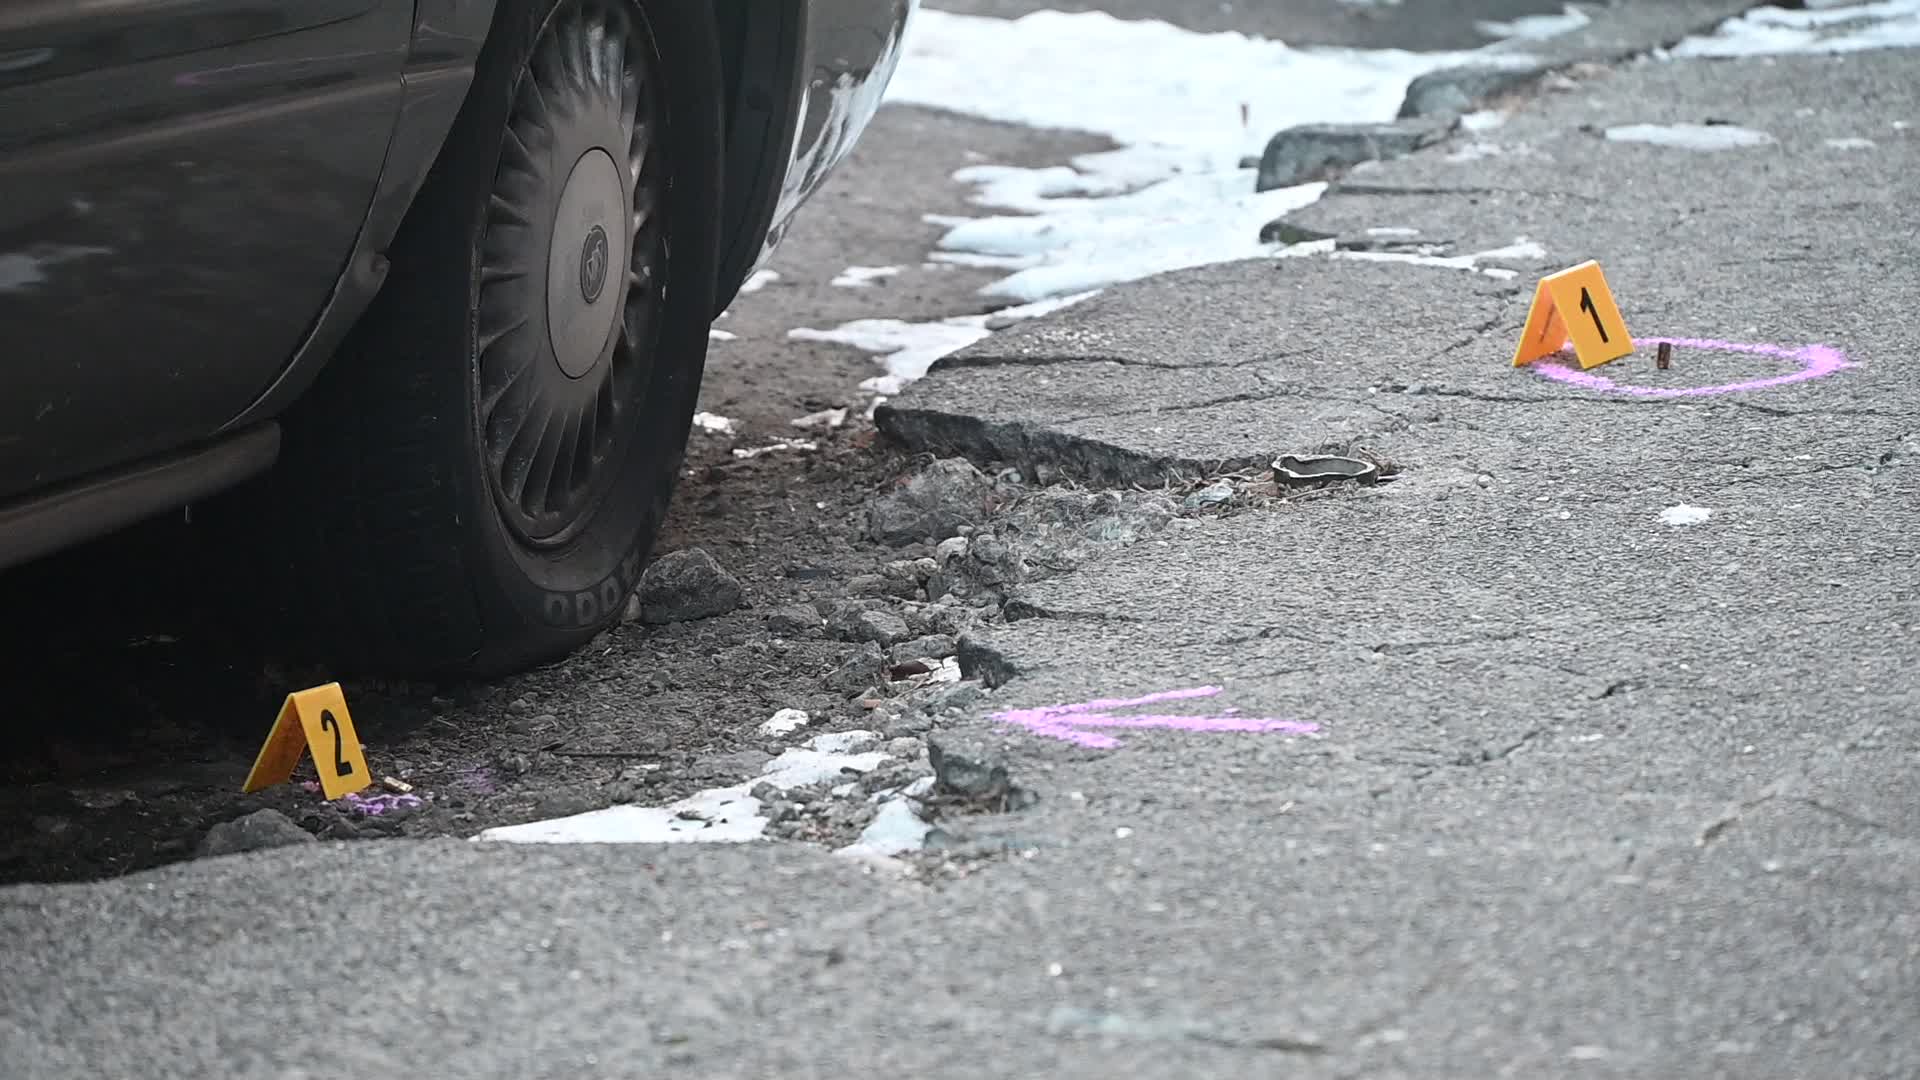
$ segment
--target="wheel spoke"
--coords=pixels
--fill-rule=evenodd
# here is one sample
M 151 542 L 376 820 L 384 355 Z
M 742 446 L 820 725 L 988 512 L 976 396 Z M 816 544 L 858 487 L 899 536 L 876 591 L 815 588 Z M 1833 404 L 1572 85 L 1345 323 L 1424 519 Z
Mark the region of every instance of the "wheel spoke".
M 541 410 L 537 420 L 530 415 L 524 416 L 505 453 L 502 464 L 503 489 L 511 501 L 524 507 L 526 490 L 539 445 L 543 440 L 553 417 L 552 410 L 536 400 L 530 408 Z
M 574 486 L 581 420 L 580 412 L 569 410 L 564 417 L 562 424 L 554 440 L 554 454 L 549 469 L 549 486 L 543 511 L 553 511 L 566 505 Z
M 506 393 L 530 372 L 530 364 L 508 362 L 500 364 L 483 364 L 483 379 L 480 412 L 483 417 L 490 416 Z M 477 352 L 484 359 L 500 341 L 526 325 L 527 320 L 524 315 L 489 332 L 483 330 L 477 341 Z M 502 368 L 506 369 L 503 378 L 495 374 Z
M 561 434 L 565 421 L 555 410 L 547 413 L 538 441 L 530 457 L 524 486 L 518 502 L 529 516 L 537 518 L 548 512 L 554 477 L 555 460 L 559 453 Z

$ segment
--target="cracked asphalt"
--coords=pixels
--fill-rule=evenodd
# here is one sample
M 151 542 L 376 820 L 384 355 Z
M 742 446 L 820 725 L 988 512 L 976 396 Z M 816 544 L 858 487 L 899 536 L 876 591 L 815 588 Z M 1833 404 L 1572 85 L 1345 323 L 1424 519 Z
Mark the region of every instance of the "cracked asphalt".
M 1097 487 L 1254 482 L 1277 454 L 1364 451 L 1395 464 L 1391 483 L 1232 503 L 1013 589 L 1001 618 L 960 643 L 962 670 L 995 689 L 940 734 L 997 756 L 1037 803 L 958 824 L 955 838 L 996 855 L 938 879 L 797 844 L 527 847 L 439 839 L 310 844 L 170 866 L 110 881 L 0 889 L 0 1059 L 37 1076 L 303 1076 L 368 1071 L 458 1076 L 1580 1077 L 1901 1078 L 1920 1075 L 1920 799 L 1920 552 L 1920 331 L 1908 312 L 1920 289 L 1920 134 L 1920 58 L 1908 52 L 1593 66 L 1515 103 L 1505 124 L 1351 174 L 1291 221 L 1343 248 L 1185 271 L 1123 286 L 955 354 L 880 411 L 880 431 L 898 443 Z M 1852 366 L 1820 378 L 1741 393 L 1651 396 L 1787 373 L 1793 362 L 1682 346 L 1662 372 L 1647 349 L 1596 370 L 1613 392 L 1509 367 L 1535 278 L 1597 258 L 1635 335 L 1841 349 Z M 1161 709 L 1317 724 L 1317 735 L 1118 728 L 1111 749 L 1034 734 L 996 713 L 1216 686 L 1211 702 Z M 1770 132 L 1776 144 L 1714 154 L 1606 140 L 1610 125 L 1712 121 Z M 1413 229 L 1442 256 L 1539 244 L 1544 258 L 1487 260 L 1515 277 L 1382 258 L 1373 229 Z M 1712 511 L 1694 525 L 1662 521 L 1676 505 Z

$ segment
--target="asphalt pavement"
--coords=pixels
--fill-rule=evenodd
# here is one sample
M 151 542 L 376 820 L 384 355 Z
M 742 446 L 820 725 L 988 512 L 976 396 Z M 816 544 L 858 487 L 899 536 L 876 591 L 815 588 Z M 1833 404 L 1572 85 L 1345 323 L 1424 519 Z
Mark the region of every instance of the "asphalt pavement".
M 319 843 L 196 861 L 103 882 L 0 890 L 0 1060 L 20 1076 L 431 1076 L 1584 1077 L 1892 1078 L 1918 1075 L 1920 680 L 1920 376 L 1914 373 L 1920 56 L 1889 49 L 1832 56 L 1637 62 L 1579 69 L 1514 102 L 1504 122 L 1347 175 L 1290 223 L 1331 239 L 1271 258 L 1178 272 L 1122 286 L 959 352 L 889 403 L 881 427 L 907 443 L 1101 487 L 1223 481 L 1228 505 L 1008 594 L 1007 618 L 970 634 L 960 660 L 995 689 L 937 735 L 1000 757 L 1031 806 L 964 819 L 951 840 L 1001 852 L 936 878 L 796 844 L 526 847 L 452 840 Z M 1597 259 L 1640 350 L 1591 371 L 1509 364 L 1539 276 Z M 1369 454 L 1392 481 L 1304 494 L 1259 490 L 1276 456 Z M 1766 136 L 1720 151 L 1631 140 L 1703 143 L 1733 128 Z M 1651 338 L 1677 339 L 1670 369 L 1656 369 Z

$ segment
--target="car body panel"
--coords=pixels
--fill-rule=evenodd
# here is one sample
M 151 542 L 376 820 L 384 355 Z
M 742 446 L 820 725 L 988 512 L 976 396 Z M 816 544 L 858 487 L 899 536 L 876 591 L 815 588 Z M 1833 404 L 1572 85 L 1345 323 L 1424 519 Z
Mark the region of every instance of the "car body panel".
M 152 512 L 170 497 L 198 497 L 271 459 L 259 432 L 310 385 L 382 285 L 389 247 L 466 99 L 498 0 L 0 0 L 0 525 L 14 521 L 34 551 L 85 538 Z M 845 156 L 878 107 L 917 0 L 712 0 L 731 52 L 720 308 L 773 252 L 795 214 Z
M 780 184 L 767 222 L 758 237 L 758 251 L 748 271 L 763 265 L 773 255 L 798 211 L 846 157 L 877 111 L 904 47 L 905 33 L 920 0 L 811 0 L 806 6 L 798 108 Z M 725 293 L 730 296 L 738 282 L 728 282 Z
M 0 395 L 0 498 L 28 491 L 204 439 L 248 405 L 296 349 L 338 279 L 377 184 L 397 110 L 413 15 L 413 0 L 120 0 L 93 4 L 0 0 L 0 355 L 6 393 Z M 151 37 L 164 25 L 167 48 Z
M 438 155 L 469 90 L 477 58 L 487 36 L 496 5 L 494 0 L 417 0 L 406 63 L 400 77 L 401 99 L 377 185 L 344 269 L 309 332 L 272 381 L 246 409 L 223 424 L 222 433 L 244 428 L 277 415 L 306 390 L 378 292 L 387 272 L 386 253 Z

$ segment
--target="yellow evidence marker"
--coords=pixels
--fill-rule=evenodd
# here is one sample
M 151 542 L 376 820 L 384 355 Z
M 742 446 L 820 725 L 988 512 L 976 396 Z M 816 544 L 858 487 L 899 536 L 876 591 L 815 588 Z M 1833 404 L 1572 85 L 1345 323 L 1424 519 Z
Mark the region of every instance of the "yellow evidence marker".
M 339 683 L 332 683 L 289 694 L 242 788 L 246 794 L 288 781 L 304 753 L 310 748 L 325 798 L 331 800 L 368 788 L 372 780 Z
M 1632 340 L 1597 261 L 1588 261 L 1539 280 L 1512 366 L 1519 367 L 1557 352 L 1571 339 L 1580 368 L 1586 370 L 1633 353 Z

